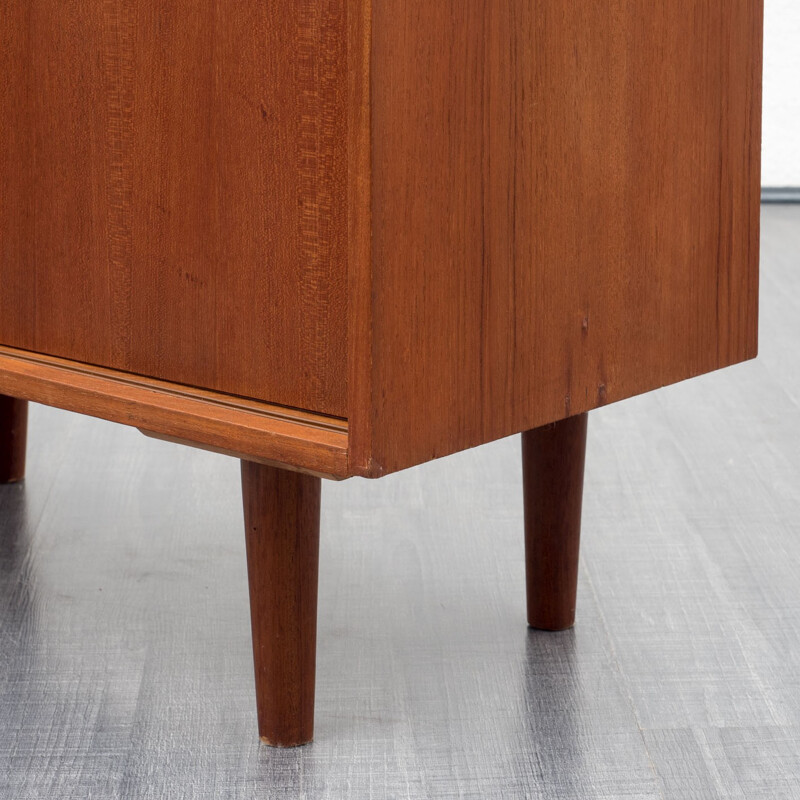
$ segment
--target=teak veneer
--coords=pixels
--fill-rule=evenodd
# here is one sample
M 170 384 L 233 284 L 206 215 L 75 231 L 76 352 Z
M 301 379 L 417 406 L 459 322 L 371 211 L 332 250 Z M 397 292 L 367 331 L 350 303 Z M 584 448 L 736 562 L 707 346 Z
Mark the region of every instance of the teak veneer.
M 587 412 L 599 406 L 751 358 L 757 351 L 762 0 L 565 3 L 561 0 L 277 0 L 220 6 L 179 0 L 2 1 L 0 33 L 0 481 L 23 477 L 27 401 L 40 402 L 138 427 L 146 434 L 234 455 L 242 461 L 260 732 L 273 745 L 301 744 L 312 737 L 320 478 L 376 477 L 522 431 L 529 623 L 552 630 L 573 624 Z

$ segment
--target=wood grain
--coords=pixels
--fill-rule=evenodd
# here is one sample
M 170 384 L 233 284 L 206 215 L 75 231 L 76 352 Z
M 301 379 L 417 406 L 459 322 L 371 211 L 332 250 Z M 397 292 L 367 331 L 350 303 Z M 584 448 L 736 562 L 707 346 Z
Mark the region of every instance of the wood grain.
M 61 3 L 49 0 L 2 0 L 0 116 L 0 343 L 147 376 L 342 417 L 347 415 L 346 319 L 347 193 L 345 82 L 347 75 L 344 4 L 331 0 L 243 1 L 234 9 L 192 0 Z
M 674 0 L 643 4 L 620 0 L 565 4 L 559 0 L 505 0 L 465 3 L 455 0 L 387 0 L 372 7 L 371 50 L 372 212 L 372 384 L 363 397 L 371 419 L 351 415 L 356 439 L 364 429 L 372 444 L 358 466 L 367 474 L 379 474 L 540 425 L 755 356 L 757 335 L 762 0 Z
M 575 621 L 585 460 L 588 414 L 584 413 L 522 434 L 522 467 L 525 525 L 525 548 L 528 625 L 534 628 L 555 631 L 571 628 Z
M 262 740 L 273 746 L 291 747 L 309 743 L 313 737 L 315 686 L 317 601 L 318 583 L 321 481 L 314 477 L 242 461 L 242 479 L 259 731 Z
M 348 322 L 348 419 L 356 420 L 349 443 L 349 458 L 357 471 L 370 473 L 372 461 L 372 424 L 374 395 L 372 318 L 373 314 L 372 211 L 372 184 L 371 69 L 372 0 L 357 0 L 348 4 Z
M 434 0 L 241 2 L 233 11 L 191 0 L 89 0 L 81 4 L 3 0 L 0 110 L 0 344 L 116 371 L 114 382 L 99 368 L 95 391 L 111 391 L 110 399 L 85 399 L 86 408 L 125 421 L 122 372 L 205 392 L 238 397 L 347 420 L 347 453 L 309 437 L 285 451 L 239 430 L 208 436 L 218 417 L 164 421 L 155 405 L 133 423 L 151 432 L 271 463 L 282 452 L 288 465 L 326 474 L 377 476 L 575 414 L 755 356 L 757 343 L 762 0 L 659 0 L 646 6 L 622 0 L 564 5 L 556 0 Z M 49 379 L 37 390 L 28 371 L 25 396 L 82 411 L 73 380 Z M 18 363 L 0 381 L 20 383 Z
M 348 427 L 342 420 L 130 375 L 55 358 L 35 355 L 0 346 L 0 393 L 142 428 L 161 437 L 191 442 L 213 450 L 247 456 L 252 460 L 283 464 L 319 475 L 340 478 L 348 475 L 347 449 Z
M 23 480 L 25 475 L 28 413 L 28 405 L 26 401 L 0 394 L 0 484 L 14 483 Z

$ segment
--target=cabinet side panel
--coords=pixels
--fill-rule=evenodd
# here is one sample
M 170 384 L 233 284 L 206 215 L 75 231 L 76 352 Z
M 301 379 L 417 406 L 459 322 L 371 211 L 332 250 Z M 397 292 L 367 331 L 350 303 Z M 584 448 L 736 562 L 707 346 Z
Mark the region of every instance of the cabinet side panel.
M 4 77 L 0 91 L 0 343 L 83 362 L 339 416 L 346 416 L 347 259 L 346 170 L 346 12 L 340 0 L 287 0 L 210 3 L 197 0 L 87 0 L 78 4 L 48 0 L 0 0 L 0 69 Z
M 502 0 L 468 3 L 457 0 L 387 0 L 373 6 L 372 48 L 373 268 L 373 473 L 389 471 L 552 421 L 755 356 L 756 352 L 762 0 L 660 0 L 650 3 L 614 0 L 570 4 L 557 0 Z

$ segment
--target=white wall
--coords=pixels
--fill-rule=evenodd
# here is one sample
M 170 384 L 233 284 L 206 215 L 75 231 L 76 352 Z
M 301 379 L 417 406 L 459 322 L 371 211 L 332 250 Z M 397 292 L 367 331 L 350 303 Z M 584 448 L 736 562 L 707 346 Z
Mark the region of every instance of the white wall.
M 762 166 L 762 185 L 772 187 L 800 187 L 800 0 L 765 0 L 764 79 L 763 99 L 764 103 Z

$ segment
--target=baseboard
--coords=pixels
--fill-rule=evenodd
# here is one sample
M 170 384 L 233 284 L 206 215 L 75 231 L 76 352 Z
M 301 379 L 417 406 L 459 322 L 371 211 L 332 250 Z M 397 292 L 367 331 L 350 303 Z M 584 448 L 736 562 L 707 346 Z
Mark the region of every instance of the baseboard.
M 800 187 L 762 187 L 761 194 L 761 203 L 800 203 Z

